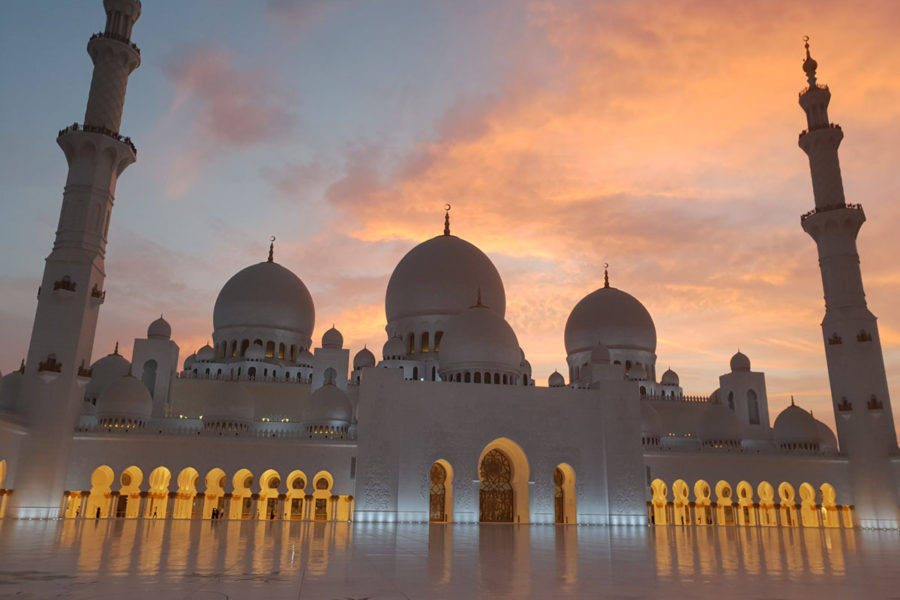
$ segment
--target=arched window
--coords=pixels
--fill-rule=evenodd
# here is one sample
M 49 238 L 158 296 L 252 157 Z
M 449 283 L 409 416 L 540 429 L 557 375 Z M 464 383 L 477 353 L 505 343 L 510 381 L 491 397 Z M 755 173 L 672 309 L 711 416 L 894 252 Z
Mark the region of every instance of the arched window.
M 494 384 L 500 384 L 500 375 L 499 373 L 495 373 L 494 376 Z
M 412 378 L 418 381 L 419 377 L 419 367 L 413 367 L 413 374 Z
M 266 342 L 266 358 L 275 358 L 275 342 Z
M 465 372 L 464 377 L 464 382 L 468 383 L 471 381 L 471 377 L 470 372 Z
M 334 368 L 329 367 L 325 370 L 324 375 L 324 385 L 336 385 L 337 373 Z
M 434 352 L 439 352 L 440 350 L 440 345 L 443 334 L 442 330 L 435 333 L 434 350 Z
M 474 383 L 481 383 L 482 379 L 481 374 L 480 372 L 476 372 L 474 375 Z
M 429 353 L 429 332 L 424 332 L 421 336 L 421 344 L 420 348 L 422 353 Z
M 240 354 L 241 357 L 245 356 L 245 355 L 250 343 L 249 340 L 245 339 L 241 341 Z
M 237 340 L 233 340 L 232 342 L 231 349 L 231 354 L 232 358 L 237 356 Z
M 630 360 L 626 360 L 625 365 L 625 375 L 628 376 L 630 372 L 632 365 L 632 364 Z
M 728 407 L 733 411 L 735 409 L 734 400 L 734 396 L 733 392 L 730 391 L 727 398 Z
M 431 380 L 434 381 L 436 380 L 436 367 L 433 366 L 431 372 Z
M 459 373 L 457 373 L 455 377 L 455 381 L 458 382 L 462 381 L 461 380 L 461 374 Z
M 754 390 L 748 390 L 747 395 L 749 424 L 754 425 L 760 425 L 760 417 L 759 406 L 757 398 L 757 395 Z
M 410 333 L 408 337 L 408 354 L 411 354 L 410 355 L 415 353 L 415 335 L 414 333 Z
M 143 370 L 141 380 L 152 396 L 154 395 L 155 387 L 157 376 L 157 361 L 152 359 L 145 362 L 143 366 Z
M 256 368 L 251 366 L 248 370 L 248 377 L 251 378 L 255 378 L 256 374 Z M 240 370 L 239 368 L 239 372 L 240 374 Z
M 279 344 L 278 354 L 277 358 L 280 359 L 284 359 L 285 355 L 285 346 L 284 342 Z

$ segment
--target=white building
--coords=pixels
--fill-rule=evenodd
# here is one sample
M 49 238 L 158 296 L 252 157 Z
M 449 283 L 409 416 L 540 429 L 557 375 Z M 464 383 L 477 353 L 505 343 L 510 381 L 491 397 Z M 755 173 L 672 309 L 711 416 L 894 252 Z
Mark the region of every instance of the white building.
M 624 524 L 673 523 L 805 526 L 897 526 L 897 446 L 876 320 L 865 304 L 854 237 L 865 218 L 861 207 L 844 201 L 837 155 L 842 130 L 827 120 L 829 89 L 816 83 L 816 63 L 808 55 L 804 65 L 810 85 L 799 96 L 809 121 L 799 143 L 810 158 L 816 205 L 801 221 L 818 245 L 826 300 L 823 333 L 839 435 L 793 404 L 770 422 L 764 373 L 752 371 L 750 359 L 738 351 L 712 396 L 685 396 L 674 370 L 657 375 L 656 330 L 651 315 L 636 298 L 608 283 L 575 305 L 564 328 L 569 377 L 554 372 L 546 387 L 534 383 L 528 362 L 505 315 L 506 297 L 502 278 L 489 258 L 474 245 L 451 234 L 448 214 L 443 233 L 412 248 L 394 269 L 386 293 L 386 338 L 380 361 L 365 347 L 351 356 L 338 329 L 331 328 L 314 347 L 315 304 L 301 278 L 276 262 L 273 244 L 266 260 L 239 270 L 222 288 L 213 309 L 212 342 L 180 361 L 169 324 L 160 316 L 134 344 L 131 363 L 115 352 L 92 362 L 93 339 L 103 293 L 105 245 L 118 175 L 137 158 L 134 146 L 119 131 L 128 75 L 140 64 L 140 53 L 129 37 L 142 8 L 138 0 L 104 0 L 108 25 L 87 44 L 95 69 L 84 124 L 64 128 L 57 139 L 70 166 L 56 239 L 45 268 L 27 360 L 0 381 L 0 516 L 48 518 L 210 518 L 216 511 L 229 518 L 475 521 Z

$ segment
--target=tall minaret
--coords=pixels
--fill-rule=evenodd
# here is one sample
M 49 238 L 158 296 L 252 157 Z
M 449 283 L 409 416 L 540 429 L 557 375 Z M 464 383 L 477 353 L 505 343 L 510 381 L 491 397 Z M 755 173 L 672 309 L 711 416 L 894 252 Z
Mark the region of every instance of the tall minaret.
M 23 441 L 8 509 L 13 517 L 53 518 L 59 515 L 74 429 L 84 400 L 82 386 L 89 380 L 92 349 L 100 305 L 104 302 L 104 260 L 108 229 L 118 175 L 137 158 L 132 141 L 119 134 L 128 76 L 140 65 L 140 51 L 130 40 L 132 28 L 142 12 L 139 0 L 103 0 L 107 17 L 105 30 L 92 36 L 86 48 L 95 66 L 83 125 L 74 124 L 59 132 L 57 142 L 64 152 L 69 168 L 53 251 L 47 256 L 27 358 L 22 392 L 29 432 Z
M 829 122 L 827 111 L 831 95 L 828 87 L 816 82 L 817 62 L 811 58 L 807 37 L 806 56 L 803 66 L 809 85 L 800 93 L 799 102 L 807 115 L 808 129 L 800 133 L 799 144 L 809 158 L 816 207 L 801 217 L 802 228 L 816 241 L 823 284 L 826 310 L 822 325 L 827 363 L 840 448 L 849 458 L 854 502 L 860 524 L 864 526 L 898 526 L 898 501 L 888 457 L 897 453 L 897 443 L 876 317 L 867 309 L 855 239 L 866 217 L 860 204 L 848 204 L 845 200 L 837 151 L 844 134 L 839 126 Z

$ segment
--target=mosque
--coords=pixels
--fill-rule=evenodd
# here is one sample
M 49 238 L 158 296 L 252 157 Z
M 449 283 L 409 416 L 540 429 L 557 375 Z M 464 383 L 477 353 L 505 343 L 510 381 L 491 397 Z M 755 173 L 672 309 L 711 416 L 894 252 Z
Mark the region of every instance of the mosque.
M 213 308 L 212 344 L 183 354 L 166 319 L 155 319 L 133 345 L 130 362 L 116 350 L 96 361 L 91 359 L 98 314 L 104 300 L 104 259 L 117 179 L 136 159 L 136 146 L 119 132 L 128 77 L 140 64 L 140 52 L 130 36 L 142 10 L 139 0 L 104 0 L 107 27 L 87 42 L 94 70 L 84 121 L 60 130 L 57 141 L 70 165 L 55 242 L 46 261 L 27 358 L 0 383 L 0 517 L 13 518 L 279 519 L 318 520 L 846 527 L 897 527 L 900 463 L 877 324 L 865 301 L 855 238 L 866 217 L 860 205 L 845 201 L 837 153 L 843 130 L 828 121 L 829 87 L 819 84 L 807 42 L 803 67 L 809 84 L 798 96 L 808 122 L 798 141 L 809 157 L 816 206 L 799 221 L 818 246 L 826 305 L 822 329 L 838 434 L 793 403 L 771 422 L 764 376 L 742 352 L 735 354 L 709 396 L 686 395 L 674 370 L 657 375 L 656 328 L 650 314 L 638 299 L 606 282 L 574 306 L 564 328 L 568 372 L 538 383 L 506 317 L 504 282 L 488 255 L 451 232 L 448 211 L 438 235 L 411 248 L 392 272 L 385 296 L 386 338 L 379 358 L 366 347 L 351 354 L 336 327 L 314 341 L 315 304 L 302 278 L 278 262 L 274 242 L 262 262 L 242 267 L 223 285 Z

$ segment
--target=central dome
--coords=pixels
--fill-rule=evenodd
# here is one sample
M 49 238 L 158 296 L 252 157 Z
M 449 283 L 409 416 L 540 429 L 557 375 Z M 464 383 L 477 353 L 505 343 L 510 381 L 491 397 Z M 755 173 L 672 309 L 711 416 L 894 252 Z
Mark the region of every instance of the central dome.
M 592 350 L 599 342 L 611 350 L 639 350 L 655 354 L 657 340 L 655 327 L 649 312 L 636 298 L 625 292 L 612 287 L 603 287 L 584 297 L 575 307 L 568 318 L 565 329 L 565 345 L 568 354 Z
M 243 269 L 232 277 L 223 287 L 216 300 L 213 319 L 216 338 L 222 338 L 225 330 L 248 330 L 255 332 L 259 330 L 277 330 L 293 334 L 304 348 L 309 348 L 315 320 L 315 309 L 310 293 L 302 281 L 290 270 L 274 262 L 262 262 Z
M 471 306 L 476 290 L 480 288 L 484 304 L 501 317 L 505 315 L 506 298 L 502 281 L 497 270 L 489 258 L 474 245 L 453 235 L 440 235 L 417 245 L 404 256 L 394 270 L 387 286 L 385 305 L 388 324 L 403 318 L 436 315 L 457 315 Z

